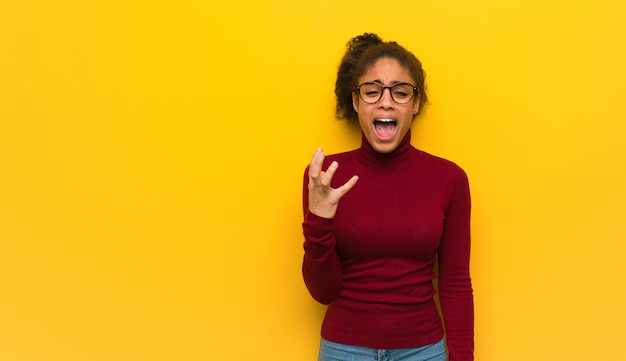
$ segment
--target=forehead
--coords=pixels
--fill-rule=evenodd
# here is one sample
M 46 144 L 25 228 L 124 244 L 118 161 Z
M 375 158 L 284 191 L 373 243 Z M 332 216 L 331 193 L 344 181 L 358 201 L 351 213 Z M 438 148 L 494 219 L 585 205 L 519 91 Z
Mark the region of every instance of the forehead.
M 366 82 L 377 81 L 386 84 L 391 84 L 395 82 L 411 82 L 412 79 L 408 70 L 404 67 L 394 58 L 385 57 L 379 59 L 365 71 L 363 75 L 359 79 L 359 83 Z

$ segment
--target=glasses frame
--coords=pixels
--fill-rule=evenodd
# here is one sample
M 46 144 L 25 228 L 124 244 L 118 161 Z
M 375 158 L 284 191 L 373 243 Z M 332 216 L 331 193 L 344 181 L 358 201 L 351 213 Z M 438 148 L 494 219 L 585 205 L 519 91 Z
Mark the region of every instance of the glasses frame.
M 368 104 L 374 104 L 381 100 L 385 89 L 389 89 L 389 93 L 393 101 L 398 104 L 407 104 L 411 102 L 415 98 L 416 94 L 419 94 L 419 89 L 410 83 L 406 82 L 397 82 L 390 85 L 383 85 L 378 82 L 365 82 L 360 85 L 356 87 L 356 91 L 359 96 L 359 98 Z M 370 84 L 376 84 L 382 88 L 379 98 L 375 102 L 370 102 L 364 99 L 360 91 L 361 87 Z M 398 85 L 408 85 L 412 87 L 413 93 L 410 99 L 403 103 L 399 102 L 395 99 L 393 95 L 392 88 Z

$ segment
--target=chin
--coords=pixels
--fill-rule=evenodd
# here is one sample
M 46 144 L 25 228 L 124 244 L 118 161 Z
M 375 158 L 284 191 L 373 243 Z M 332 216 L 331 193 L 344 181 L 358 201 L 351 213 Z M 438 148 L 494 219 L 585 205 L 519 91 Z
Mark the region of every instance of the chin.
M 398 146 L 398 142 L 394 142 L 392 143 L 374 144 L 373 147 L 376 152 L 385 154 L 393 152 Z

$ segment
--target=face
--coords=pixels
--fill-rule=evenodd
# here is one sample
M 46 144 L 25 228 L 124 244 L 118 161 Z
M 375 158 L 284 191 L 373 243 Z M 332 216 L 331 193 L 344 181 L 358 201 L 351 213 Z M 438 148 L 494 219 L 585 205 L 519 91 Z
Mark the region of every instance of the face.
M 373 104 L 365 103 L 355 91 L 352 95 L 353 106 L 358 115 L 360 126 L 365 136 L 373 148 L 380 153 L 389 153 L 395 150 L 408 132 L 412 123 L 413 116 L 418 112 L 420 100 L 418 95 L 407 104 L 398 104 L 392 98 L 389 89 L 385 89 L 380 100 Z M 386 86 L 399 82 L 414 83 L 407 69 L 403 67 L 394 58 L 381 58 L 360 77 L 358 83 L 377 82 Z

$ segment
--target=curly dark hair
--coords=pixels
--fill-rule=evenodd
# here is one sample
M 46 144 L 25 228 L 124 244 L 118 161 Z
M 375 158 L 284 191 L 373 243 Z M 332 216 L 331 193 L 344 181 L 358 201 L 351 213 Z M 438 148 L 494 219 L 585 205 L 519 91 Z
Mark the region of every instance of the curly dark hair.
M 365 33 L 351 39 L 346 45 L 346 51 L 339 66 L 335 86 L 336 102 L 336 110 L 335 114 L 338 119 L 344 119 L 351 123 L 358 123 L 358 113 L 353 109 L 352 94 L 356 89 L 358 79 L 378 60 L 382 58 L 391 58 L 397 60 L 402 67 L 406 68 L 415 83 L 422 104 L 426 103 L 428 99 L 425 90 L 425 73 L 419 60 L 410 52 L 400 45 L 393 41 L 385 42 L 377 35 L 372 33 Z M 422 106 L 417 113 L 421 112 Z

